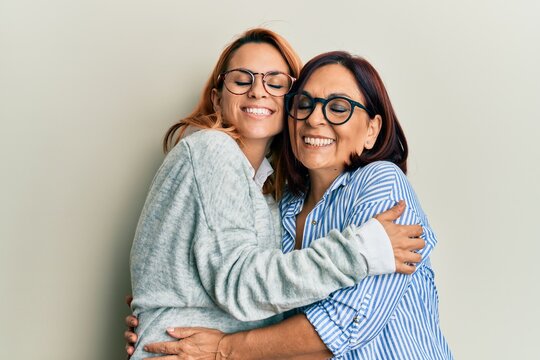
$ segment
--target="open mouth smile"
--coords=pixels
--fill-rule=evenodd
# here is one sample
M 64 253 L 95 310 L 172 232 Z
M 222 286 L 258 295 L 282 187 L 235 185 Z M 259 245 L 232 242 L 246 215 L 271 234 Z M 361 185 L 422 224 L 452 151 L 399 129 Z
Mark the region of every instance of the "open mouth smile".
M 307 137 L 303 137 L 304 143 L 305 144 L 312 146 L 319 147 L 323 147 L 332 145 L 335 141 L 335 139 L 327 138 L 321 138 L 309 137 L 305 136 Z
M 243 107 L 241 110 L 246 113 L 251 114 L 249 115 L 264 116 L 268 116 L 273 114 L 275 112 L 267 108 L 259 107 Z

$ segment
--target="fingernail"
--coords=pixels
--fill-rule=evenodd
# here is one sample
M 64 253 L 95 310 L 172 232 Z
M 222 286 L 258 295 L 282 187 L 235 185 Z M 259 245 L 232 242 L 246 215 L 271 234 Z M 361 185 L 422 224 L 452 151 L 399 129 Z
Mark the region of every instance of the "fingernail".
M 174 332 L 174 328 L 167 328 L 167 332 L 171 332 L 170 333 Z
M 143 347 L 144 351 L 148 351 L 149 350 L 147 346 L 145 346 Z

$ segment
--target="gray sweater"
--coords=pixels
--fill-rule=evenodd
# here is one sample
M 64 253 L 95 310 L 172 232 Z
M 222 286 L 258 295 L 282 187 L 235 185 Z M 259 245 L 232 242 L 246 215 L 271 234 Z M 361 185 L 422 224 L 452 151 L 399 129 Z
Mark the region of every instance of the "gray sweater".
M 132 308 L 140 323 L 137 329 L 139 338 L 133 360 L 151 356 L 142 350 L 143 345 L 151 342 L 168 340 L 165 329 L 171 326 L 203 326 L 233 332 L 271 324 L 283 319 L 279 313 L 320 300 L 337 289 L 353 285 L 366 276 L 394 271 L 394 261 L 389 241 L 370 241 L 370 247 L 366 245 L 361 229 L 351 226 L 341 233 L 333 229 L 325 238 L 315 241 L 311 247 L 286 254 L 281 253 L 281 227 L 276 205 L 270 197 L 265 197 L 252 180 L 253 169 L 235 141 L 223 132 L 204 130 L 184 138 L 167 156 L 154 179 L 140 218 L 131 252 L 131 273 L 134 298 Z M 384 231 L 374 219 L 370 226 L 379 226 L 375 231 Z

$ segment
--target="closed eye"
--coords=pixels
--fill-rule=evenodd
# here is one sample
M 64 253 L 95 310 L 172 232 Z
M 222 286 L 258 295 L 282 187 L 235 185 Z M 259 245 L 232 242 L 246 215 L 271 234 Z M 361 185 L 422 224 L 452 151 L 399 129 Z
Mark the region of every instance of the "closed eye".
M 267 87 L 268 86 L 275 89 L 282 89 L 284 86 L 276 84 L 273 84 L 267 83 Z
M 334 105 L 330 107 L 331 112 L 342 113 L 349 111 L 350 110 L 346 107 L 337 105 Z

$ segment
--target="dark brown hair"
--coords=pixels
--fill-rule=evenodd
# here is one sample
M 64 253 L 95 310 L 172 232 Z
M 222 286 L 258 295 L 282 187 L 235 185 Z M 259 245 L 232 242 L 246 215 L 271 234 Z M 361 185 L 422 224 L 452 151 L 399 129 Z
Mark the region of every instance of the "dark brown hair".
M 351 171 L 375 161 L 384 160 L 394 163 L 406 174 L 407 168 L 408 147 L 405 136 L 394 110 L 383 82 L 375 69 L 368 61 L 361 57 L 352 55 L 343 51 L 336 51 L 321 54 L 310 60 L 303 68 L 298 79 L 291 88 L 290 95 L 302 92 L 307 81 L 316 70 L 326 65 L 335 64 L 342 65 L 352 73 L 365 100 L 365 105 L 370 112 L 382 117 L 382 125 L 373 149 L 366 149 L 360 154 L 351 154 L 350 162 L 345 166 L 345 171 Z M 288 126 L 285 126 L 282 136 L 284 144 L 283 159 L 283 164 L 285 168 L 286 179 L 289 191 L 296 194 L 307 191 L 308 181 L 308 170 L 295 158 L 289 138 Z
M 223 119 L 220 114 L 214 111 L 211 96 L 213 88 L 222 91 L 223 83 L 219 76 L 222 72 L 226 71 L 231 58 L 240 47 L 249 43 L 265 43 L 271 45 L 279 51 L 288 65 L 291 77 L 298 77 L 301 67 L 301 60 L 288 42 L 282 37 L 273 31 L 262 28 L 256 28 L 244 32 L 223 50 L 202 92 L 199 102 L 190 115 L 178 121 L 167 130 L 163 142 L 163 151 L 168 153 L 180 140 L 189 125 L 200 129 L 214 129 L 226 132 L 241 144 L 241 138 L 235 128 L 227 124 L 227 119 Z M 281 156 L 283 144 L 282 139 L 279 135 L 273 139 L 270 150 L 269 157 L 275 168 L 274 176 L 269 177 L 263 188 L 264 193 L 272 193 L 275 198 L 279 198 L 282 192 L 285 178 L 282 173 Z

